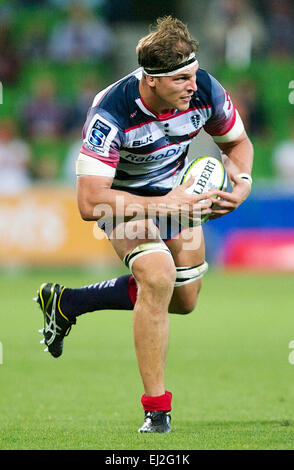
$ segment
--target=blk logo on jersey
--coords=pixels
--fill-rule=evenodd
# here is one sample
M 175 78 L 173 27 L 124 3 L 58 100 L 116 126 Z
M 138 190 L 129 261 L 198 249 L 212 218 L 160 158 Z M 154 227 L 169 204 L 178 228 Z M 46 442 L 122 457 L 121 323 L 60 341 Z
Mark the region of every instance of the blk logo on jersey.
M 89 138 L 89 143 L 94 147 L 98 148 L 102 148 L 104 145 L 106 138 L 112 129 L 110 127 L 99 120 L 96 120 L 91 131 Z
M 154 136 L 150 135 L 146 137 L 145 137 L 140 140 L 135 140 L 132 142 L 132 146 L 134 147 L 138 147 L 146 145 L 153 142 L 153 137 Z

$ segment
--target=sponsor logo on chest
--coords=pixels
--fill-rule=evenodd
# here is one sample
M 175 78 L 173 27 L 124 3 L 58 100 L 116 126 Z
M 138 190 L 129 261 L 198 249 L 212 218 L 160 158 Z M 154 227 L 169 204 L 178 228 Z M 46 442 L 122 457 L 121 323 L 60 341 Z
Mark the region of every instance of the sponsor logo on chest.
M 157 162 L 170 159 L 173 160 L 173 157 L 178 157 L 183 153 L 186 148 L 185 144 L 181 145 L 177 145 L 173 147 L 170 147 L 158 150 L 146 155 L 136 155 L 131 153 L 122 155 L 123 159 L 135 164 L 146 163 Z

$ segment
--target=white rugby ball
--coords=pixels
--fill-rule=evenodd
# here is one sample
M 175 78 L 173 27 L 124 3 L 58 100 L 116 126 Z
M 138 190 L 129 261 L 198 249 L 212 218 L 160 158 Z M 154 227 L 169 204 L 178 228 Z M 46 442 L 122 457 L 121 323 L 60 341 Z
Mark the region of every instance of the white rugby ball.
M 186 192 L 190 194 L 203 194 L 207 192 L 211 189 L 218 189 L 229 192 L 232 192 L 232 187 L 226 171 L 221 161 L 214 157 L 208 156 L 204 156 L 192 160 L 183 170 L 180 174 L 176 182 L 175 186 L 183 184 L 189 180 L 191 176 L 195 178 L 193 185 L 186 189 Z M 181 224 L 188 227 L 192 224 L 189 219 L 181 216 Z M 209 215 L 205 215 L 201 217 L 201 224 L 203 224 L 209 219 Z

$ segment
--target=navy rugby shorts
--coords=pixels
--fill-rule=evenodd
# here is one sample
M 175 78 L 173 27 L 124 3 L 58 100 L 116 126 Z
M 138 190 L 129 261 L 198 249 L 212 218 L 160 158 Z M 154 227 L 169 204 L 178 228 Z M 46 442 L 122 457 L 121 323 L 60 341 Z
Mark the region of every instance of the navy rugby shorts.
M 154 224 L 158 227 L 160 234 L 161 239 L 165 242 L 169 241 L 175 238 L 186 228 L 180 224 L 178 220 L 168 217 L 152 217 Z M 154 193 L 154 192 L 146 194 L 146 190 L 139 191 L 128 188 L 128 189 L 117 187 L 112 186 L 113 189 L 117 189 L 121 191 L 126 191 L 136 195 L 145 196 L 159 196 L 167 194 L 171 190 L 162 190 L 159 192 Z M 103 230 L 109 239 L 112 239 L 111 235 L 113 230 L 119 222 L 109 221 L 102 220 L 97 222 L 99 228 Z

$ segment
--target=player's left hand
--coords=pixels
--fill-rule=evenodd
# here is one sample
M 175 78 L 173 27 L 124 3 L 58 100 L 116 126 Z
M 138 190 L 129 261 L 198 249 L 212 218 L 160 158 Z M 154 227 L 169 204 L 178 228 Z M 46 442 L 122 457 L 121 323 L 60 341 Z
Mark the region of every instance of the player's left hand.
M 247 182 L 242 179 L 232 175 L 230 175 L 230 179 L 234 185 L 233 190 L 231 193 L 219 190 L 213 190 L 214 194 L 219 199 L 213 199 L 212 212 L 209 219 L 219 218 L 235 210 L 246 200 L 249 195 L 251 190 L 251 186 Z

